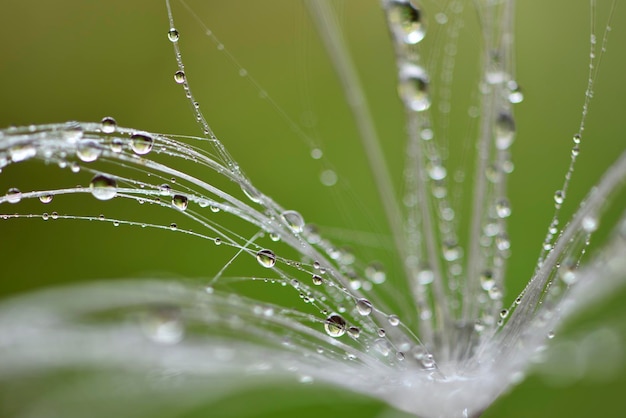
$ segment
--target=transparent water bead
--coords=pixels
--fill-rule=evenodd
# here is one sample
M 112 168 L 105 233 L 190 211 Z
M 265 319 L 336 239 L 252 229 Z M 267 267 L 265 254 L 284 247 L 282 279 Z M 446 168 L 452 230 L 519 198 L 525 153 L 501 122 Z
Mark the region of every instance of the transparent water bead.
M 372 305 L 370 301 L 366 299 L 358 299 L 356 303 L 356 307 L 359 314 L 363 316 L 367 316 L 371 314 L 373 309 Z
M 420 112 L 427 110 L 431 104 L 430 98 L 428 92 L 429 80 L 425 70 L 420 66 L 408 63 L 401 66 L 399 77 L 398 93 L 401 98 L 407 107 L 413 111 Z
M 35 156 L 37 152 L 36 148 L 30 144 L 25 144 L 19 145 L 14 146 L 9 149 L 9 156 L 13 162 L 19 162 L 27 160 Z
M 172 206 L 182 211 L 186 210 L 188 206 L 188 199 L 186 196 L 182 195 L 174 195 L 172 198 Z
M 141 133 L 136 133 L 131 136 L 131 143 L 130 141 L 131 148 L 136 154 L 141 155 L 145 155 L 149 153 L 152 149 L 154 141 L 152 137 L 149 135 Z
M 583 230 L 588 233 L 594 232 L 598 227 L 598 219 L 594 216 L 590 215 L 586 215 L 582 220 L 581 227 L 582 225 Z
M 413 45 L 418 43 L 424 39 L 426 31 L 422 10 L 415 0 L 388 0 L 385 5 L 388 16 L 394 35 L 402 41 L 407 44 Z
M 500 218 L 506 218 L 510 216 L 511 214 L 511 209 L 509 201 L 505 198 L 504 198 L 497 200 L 495 208 L 497 216 Z
M 312 276 L 312 280 L 313 284 L 318 286 L 323 284 L 323 280 L 322 277 L 316 274 L 313 274 Z
M 101 121 L 101 132 L 109 134 L 115 132 L 117 128 L 117 123 L 114 118 L 110 117 L 104 117 Z
M 177 84 L 182 84 L 186 81 L 186 77 L 184 72 L 182 71 L 176 71 L 174 75 L 174 79 Z
M 515 132 L 515 122 L 511 114 L 507 113 L 500 113 L 497 118 L 495 123 L 495 127 L 496 147 L 500 150 L 505 150 L 509 148 L 513 141 Z
M 386 273 L 383 265 L 378 262 L 371 262 L 365 269 L 365 275 L 368 280 L 375 284 L 383 284 L 386 280 Z
M 7 201 L 12 204 L 18 203 L 20 202 L 22 198 L 22 194 L 20 190 L 16 188 L 11 188 L 7 190 L 6 198 L 7 196 Z
M 172 42 L 176 42 L 178 41 L 180 36 L 178 31 L 174 28 L 171 28 L 168 32 L 167 37 L 168 35 L 168 39 Z
M 558 270 L 559 278 L 567 285 L 571 285 L 575 283 L 577 278 L 576 269 L 576 263 L 574 259 L 568 258 L 562 262 Z
M 105 175 L 99 174 L 92 178 L 90 185 L 90 189 L 92 194 L 96 199 L 101 200 L 109 200 L 117 195 L 117 185 L 115 180 Z
M 565 193 L 561 190 L 557 190 L 554 195 L 555 204 L 560 206 L 564 201 L 565 197 Z
M 324 324 L 324 328 L 327 334 L 332 337 L 336 338 L 340 337 L 344 335 L 347 329 L 347 324 L 344 318 L 337 314 L 332 314 L 326 318 Z
M 51 194 L 47 194 L 39 197 L 40 202 L 46 204 L 50 203 L 53 199 L 53 195 Z
M 257 262 L 264 268 L 270 268 L 274 266 L 276 262 L 276 256 L 273 251 L 267 249 L 263 249 L 258 251 L 256 255 Z
M 102 150 L 97 142 L 92 140 L 83 140 L 78 143 L 76 154 L 79 159 L 84 162 L 92 162 L 97 160 L 100 156 L 102 154 Z
M 296 211 L 292 210 L 287 210 L 280 215 L 283 220 L 291 230 L 292 232 L 296 233 L 300 233 L 303 231 L 305 223 L 303 218 L 301 214 Z

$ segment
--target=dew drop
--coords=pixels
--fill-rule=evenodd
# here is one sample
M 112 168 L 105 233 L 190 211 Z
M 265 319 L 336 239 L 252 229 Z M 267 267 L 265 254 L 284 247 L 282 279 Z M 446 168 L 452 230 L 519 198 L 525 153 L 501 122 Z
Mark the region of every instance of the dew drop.
M 345 334 L 347 328 L 347 324 L 343 317 L 336 314 L 332 314 L 326 318 L 324 324 L 324 328 L 327 334 L 332 337 L 336 338 L 340 337 Z
M 598 221 L 596 217 L 589 215 L 584 217 L 583 217 L 581 225 L 584 231 L 588 233 L 591 233 L 597 230 L 598 226 Z
M 360 329 L 357 327 L 349 327 L 347 330 L 349 336 L 356 339 L 357 338 L 360 336 Z
M 263 249 L 258 251 L 256 255 L 257 262 L 264 268 L 270 268 L 274 266 L 276 262 L 276 256 L 273 251 L 267 249 Z
M 581 135 L 577 133 L 573 136 L 573 140 L 574 144 L 578 145 L 579 143 L 580 145 L 581 139 Z
M 558 273 L 560 278 L 566 285 L 570 285 L 574 284 L 577 280 L 576 267 L 576 263 L 574 259 L 568 258 L 562 262 L 559 268 Z
M 313 274 L 312 276 L 312 280 L 313 284 L 318 286 L 323 284 L 323 280 L 322 277 L 316 274 Z
M 296 233 L 300 233 L 303 231 L 305 223 L 303 218 L 301 214 L 296 211 L 292 210 L 287 210 L 282 213 L 281 216 L 283 220 L 291 230 L 292 232 Z
M 188 199 L 186 196 L 182 195 L 174 195 L 172 198 L 172 206 L 182 211 L 186 210 L 188 206 Z
M 399 325 L 400 323 L 399 317 L 396 315 L 389 315 L 388 317 L 388 321 L 390 325 L 395 327 Z
M 429 80 L 425 71 L 422 67 L 412 64 L 405 64 L 400 68 L 398 91 L 399 95 L 409 109 L 418 112 L 424 111 L 429 108 L 431 103 L 428 93 Z
M 9 156 L 13 162 L 19 162 L 27 160 L 35 156 L 37 152 L 35 147 L 30 144 L 25 144 L 19 145 L 14 146 L 9 149 Z
M 511 209 L 510 204 L 508 200 L 503 198 L 503 199 L 498 200 L 496 203 L 496 213 L 499 218 L 505 218 L 509 217 L 511 213 Z
M 329 187 L 333 186 L 337 183 L 338 179 L 337 175 L 335 171 L 331 169 L 328 169 L 321 172 L 320 176 L 320 180 L 323 185 Z
M 84 162 L 91 162 L 95 161 L 99 158 L 102 153 L 102 149 L 100 148 L 98 143 L 92 140 L 83 140 L 78 143 L 76 154 L 79 159 Z
M 115 132 L 117 128 L 117 123 L 114 118 L 110 117 L 104 117 L 101 121 L 101 132 L 109 134 Z
M 171 229 L 169 230 L 175 231 L 179 228 L 178 227 L 176 223 L 171 223 L 169 227 Z
M 375 284 L 383 284 L 386 280 L 386 273 L 384 268 L 382 264 L 378 262 L 371 262 L 365 269 L 365 275 L 368 280 Z
M 356 307 L 359 314 L 363 316 L 367 316 L 371 314 L 373 309 L 372 306 L 371 302 L 366 299 L 358 299 L 356 303 Z
M 22 198 L 22 194 L 20 190 L 16 188 L 9 188 L 7 192 L 7 202 L 8 202 L 12 204 L 18 203 L 20 202 Z
M 497 118 L 495 124 L 495 134 L 496 148 L 500 150 L 505 150 L 509 148 L 513 141 L 515 132 L 515 123 L 513 118 L 511 114 L 507 113 L 500 113 Z
M 172 42 L 176 42 L 178 41 L 180 36 L 178 31 L 174 28 L 171 28 L 168 32 L 167 37 L 168 35 L 168 39 Z
M 500 318 L 504 319 L 508 316 L 509 312 L 507 309 L 502 309 L 500 312 Z
M 149 153 L 152 149 L 154 141 L 152 137 L 146 134 L 140 133 L 136 133 L 131 136 L 131 143 L 130 141 L 131 148 L 136 154 L 140 155 L 144 155 Z
M 120 138 L 114 138 L 111 143 L 110 146 L 111 150 L 116 153 L 118 153 L 122 152 L 124 143 L 123 142 Z
M 425 36 L 425 26 L 422 12 L 420 7 L 416 4 L 415 0 L 390 0 L 387 4 L 388 19 L 396 37 L 398 37 L 403 43 L 413 45 L 419 43 Z
M 101 200 L 109 200 L 117 195 L 117 185 L 115 180 L 107 176 L 99 174 L 92 178 L 90 185 L 90 189 L 92 194 L 96 199 Z
M 53 199 L 53 195 L 51 194 L 45 194 L 47 195 L 43 195 L 39 196 L 39 198 L 40 202 L 45 204 L 50 203 Z
M 377 334 L 380 338 L 384 338 L 386 336 L 386 332 L 385 329 L 381 328 L 379 330 L 378 328 Z
M 524 96 L 520 87 L 515 80 L 511 80 L 507 82 L 507 86 L 509 90 L 509 94 L 508 96 L 509 102 L 513 104 L 517 104 L 522 102 L 524 98 Z
M 180 71 L 175 72 L 174 77 L 175 82 L 178 84 L 183 84 L 186 80 L 186 76 L 184 72 L 179 70 Z
M 561 190 L 557 190 L 554 195 L 554 200 L 556 204 L 560 206 L 564 201 L 565 197 L 565 193 Z
M 142 319 L 142 327 L 147 337 L 159 344 L 170 345 L 179 343 L 184 338 L 184 325 L 181 316 L 180 309 L 173 307 L 161 307 L 145 315 Z

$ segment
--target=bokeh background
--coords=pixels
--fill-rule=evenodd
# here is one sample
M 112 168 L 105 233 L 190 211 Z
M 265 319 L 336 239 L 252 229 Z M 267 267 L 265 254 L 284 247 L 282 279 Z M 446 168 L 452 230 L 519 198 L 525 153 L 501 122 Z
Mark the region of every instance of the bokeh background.
M 322 144 L 326 156 L 350 190 L 323 187 L 318 180 L 323 164 L 310 158 L 310 150 L 271 105 L 217 46 L 180 4 L 173 2 L 189 81 L 212 128 L 257 186 L 284 206 L 298 209 L 307 219 L 332 228 L 338 240 L 350 234 L 337 229 L 386 233 L 382 212 L 341 91 L 302 2 L 285 0 L 189 2 L 193 9 L 243 67 L 263 86 L 280 108 L 312 138 Z M 199 135 L 199 131 L 181 88 L 172 81 L 176 68 L 172 48 L 165 35 L 169 26 L 164 2 L 149 0 L 99 2 L 4 0 L 0 38 L 0 127 L 72 120 L 95 121 L 113 115 L 120 125 L 155 132 Z M 519 134 L 512 149 L 515 169 L 510 178 L 512 257 L 510 261 L 507 301 L 512 301 L 531 273 L 552 213 L 553 192 L 560 187 L 569 161 L 572 134 L 578 130 L 588 71 L 590 9 L 587 0 L 519 1 L 516 20 L 517 80 L 524 89 L 525 101 L 515 107 Z M 1 294 L 5 296 L 79 280 L 149 277 L 207 277 L 214 271 L 207 242 L 150 230 L 121 230 L 108 225 L 67 221 L 13 220 L 0 223 Z M 621 417 L 626 409 L 626 334 L 622 333 L 616 349 L 625 355 L 598 378 L 587 375 L 568 378 L 567 366 L 557 378 L 534 374 L 494 404 L 485 417 L 592 416 Z M 626 145 L 623 134 L 626 109 L 626 7 L 618 4 L 606 55 L 597 81 L 581 154 L 564 211 L 565 219 Z M 393 58 L 378 1 L 344 0 L 336 5 L 363 82 L 396 180 L 400 180 L 403 148 L 402 110 L 395 95 Z M 311 416 L 375 417 L 387 408 L 382 404 L 352 394 L 318 386 L 296 387 L 244 391 L 210 406 L 191 411 L 179 411 L 176 416 L 260 417 Z M 626 331 L 625 291 L 620 292 L 558 333 L 562 340 L 590 334 L 597 326 Z M 469 88 L 475 82 L 478 32 L 473 14 L 469 12 L 460 42 L 457 72 L 459 91 L 452 101 L 462 110 L 470 103 Z M 0 186 L 25 188 L 56 177 L 60 169 L 37 164 L 21 170 L 6 169 L 0 176 Z M 448 153 L 453 163 L 469 148 L 467 123 L 452 123 Z M 59 206 L 59 211 L 98 215 L 104 203 L 86 198 L 69 210 Z M 602 33 L 608 17 L 609 0 L 598 5 L 597 30 Z M 144 207 L 129 209 L 128 218 L 143 218 Z M 626 206 L 623 198 L 613 204 L 612 219 Z M 441 6 L 425 0 L 425 11 L 441 11 Z M 610 228 L 610 216 L 598 234 L 598 243 Z M 4 206 L 0 212 L 24 211 Z M 52 211 L 54 207 L 27 210 Z M 170 222 L 167 214 L 159 222 Z

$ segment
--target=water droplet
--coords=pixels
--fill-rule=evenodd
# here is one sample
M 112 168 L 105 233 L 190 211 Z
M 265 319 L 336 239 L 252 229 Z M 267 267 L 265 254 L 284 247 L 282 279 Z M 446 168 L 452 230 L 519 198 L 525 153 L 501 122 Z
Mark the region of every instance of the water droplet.
M 266 268 L 270 268 L 274 266 L 276 262 L 276 256 L 273 251 L 272 251 L 268 249 L 263 249 L 259 251 L 258 251 L 256 255 L 257 262 L 262 266 Z
M 9 188 L 7 192 L 7 202 L 14 204 L 20 202 L 22 198 L 22 194 L 20 190 L 16 188 Z
M 222 242 L 220 238 L 219 237 L 215 237 L 217 238 L 214 238 L 214 244 L 217 246 L 221 245 Z
M 49 218 L 49 214 L 47 213 L 43 213 L 42 215 L 42 219 L 44 220 L 48 220 Z
M 443 245 L 443 254 L 444 258 L 448 261 L 453 261 L 457 260 L 461 257 L 462 251 L 460 247 L 458 246 L 456 242 L 450 241 L 446 241 Z
M 184 72 L 179 70 L 180 71 L 175 72 L 174 77 L 175 82 L 178 84 L 183 84 L 186 80 L 186 76 Z
M 320 176 L 320 180 L 323 185 L 329 187 L 333 186 L 337 183 L 338 179 L 337 175 L 334 170 L 330 169 L 328 169 L 321 172 Z
M 591 233 L 597 230 L 598 226 L 598 221 L 596 217 L 591 215 L 586 215 L 588 216 L 583 217 L 581 224 L 582 227 L 585 232 L 590 233 Z
M 358 299 L 356 303 L 356 307 L 359 314 L 363 316 L 367 316 L 371 314 L 373 309 L 372 306 L 371 302 L 370 302 L 366 299 Z
M 434 280 L 434 274 L 433 270 L 425 269 L 420 271 L 417 274 L 417 282 L 421 285 L 426 285 L 431 284 Z
M 413 45 L 419 43 L 425 36 L 425 25 L 421 9 L 417 4 L 415 0 L 392 0 L 387 3 L 387 12 L 391 27 L 396 37 L 400 39 L 404 43 Z
M 502 292 L 498 286 L 494 285 L 488 290 L 488 294 L 491 300 L 499 300 L 501 299 L 503 295 Z
M 398 316 L 396 315 L 389 315 L 388 317 L 388 321 L 391 326 L 397 326 L 400 324 L 400 320 Z
M 90 185 L 90 189 L 92 194 L 96 199 L 101 200 L 109 200 L 117 195 L 117 185 L 115 180 L 107 176 L 99 174 L 92 178 Z
M 343 317 L 337 314 L 333 314 L 326 318 L 324 324 L 324 328 L 327 334 L 332 337 L 336 338 L 340 337 L 345 334 L 347 328 L 347 324 Z
M 435 365 L 435 361 L 433 356 L 431 353 L 427 353 L 422 357 L 421 362 L 422 366 L 426 369 L 430 369 L 434 367 Z
M 121 138 L 114 138 L 111 142 L 110 147 L 113 152 L 118 153 L 122 152 L 124 143 Z
M 172 42 L 176 42 L 178 41 L 180 36 L 178 31 L 174 28 L 171 28 L 168 32 L 167 37 L 168 35 L 168 39 Z
M 500 318 L 504 319 L 508 316 L 509 312 L 507 309 L 502 309 L 500 312 Z
M 45 195 L 41 195 L 39 198 L 40 202 L 45 204 L 50 203 L 53 199 L 53 195 L 51 194 L 47 194 Z
M 247 183 L 241 183 L 241 185 L 240 186 L 243 192 L 252 202 L 257 203 L 261 203 L 261 197 L 260 192 L 259 192 L 251 185 Z
M 495 285 L 495 281 L 493 277 L 493 272 L 490 270 L 485 270 L 480 276 L 480 280 L 481 286 L 484 290 L 488 291 L 492 289 Z
M 357 327 L 349 327 L 347 331 L 348 333 L 351 337 L 356 339 L 357 338 L 360 336 L 360 329 Z
M 180 309 L 173 307 L 162 307 L 153 310 L 145 315 L 142 319 L 142 328 L 146 335 L 156 343 L 169 345 L 176 344 L 182 340 L 184 335 L 184 327 L 181 315 Z
M 578 145 L 579 143 L 580 145 L 581 139 L 581 135 L 577 133 L 573 136 L 573 140 L 574 144 Z
M 92 140 L 83 140 L 78 143 L 76 153 L 77 157 L 84 162 L 92 162 L 98 159 L 101 154 L 102 154 L 102 150 L 97 142 Z
M 211 212 L 216 213 L 218 213 L 220 210 L 220 208 L 216 206 L 212 205 L 210 207 Z
M 559 276 L 563 282 L 567 285 L 572 285 L 577 281 L 576 262 L 573 258 L 568 258 L 563 261 L 559 267 L 558 272 Z
M 378 262 L 371 262 L 365 269 L 365 275 L 368 280 L 375 284 L 383 284 L 386 280 L 386 273 L 384 268 L 382 264 Z
M 428 166 L 428 174 L 431 179 L 437 181 L 445 179 L 447 175 L 447 172 L 445 168 L 441 164 L 435 163 L 429 163 Z
M 381 328 L 379 329 L 378 329 L 377 333 L 380 338 L 384 338 L 386 336 L 386 332 L 385 329 Z
M 429 80 L 425 71 L 422 67 L 412 64 L 405 64 L 400 68 L 398 91 L 399 95 L 409 109 L 418 112 L 424 111 L 429 108 L 431 103 L 428 93 Z
M 495 134 L 496 148 L 500 150 L 505 150 L 509 148 L 513 141 L 515 132 L 515 123 L 513 118 L 511 114 L 507 113 L 500 113 L 497 118 L 495 124 Z
M 556 204 L 556 205 L 560 206 L 564 201 L 565 197 L 565 193 L 561 190 L 557 190 L 554 195 L 554 200 Z
M 323 280 L 322 277 L 316 274 L 313 274 L 312 276 L 312 280 L 313 284 L 318 286 L 323 284 Z
M 305 223 L 301 214 L 296 211 L 292 210 L 287 210 L 282 213 L 281 216 L 283 220 L 291 230 L 295 233 L 300 233 L 303 231 Z
M 171 223 L 169 227 L 171 229 L 169 230 L 175 231 L 179 228 L 178 227 L 176 223 Z
M 131 136 L 131 148 L 136 154 L 140 155 L 144 155 L 149 153 L 152 149 L 154 141 L 152 137 L 146 134 L 140 133 L 136 133 Z
M 37 152 L 35 147 L 30 144 L 24 144 L 22 145 L 18 145 L 14 146 L 9 149 L 9 156 L 13 162 L 19 162 L 24 161 L 31 158 L 35 156 Z
M 186 196 L 182 195 L 174 195 L 172 198 L 172 205 L 176 208 L 182 211 L 186 210 L 188 206 L 188 199 Z
M 55 220 L 59 218 L 59 216 L 58 212 L 55 211 L 51 213 L 51 217 L 54 221 Z
M 524 98 L 524 96 L 520 87 L 515 80 L 511 80 L 507 82 L 507 86 L 509 90 L 509 94 L 508 96 L 509 102 L 513 104 L 517 104 L 522 102 Z
M 101 121 L 101 132 L 109 134 L 115 132 L 117 127 L 117 123 L 114 118 L 110 117 L 104 117 Z
M 506 218 L 510 216 L 511 214 L 511 209 L 509 201 L 505 198 L 504 198 L 497 200 L 495 208 L 497 216 L 500 218 Z

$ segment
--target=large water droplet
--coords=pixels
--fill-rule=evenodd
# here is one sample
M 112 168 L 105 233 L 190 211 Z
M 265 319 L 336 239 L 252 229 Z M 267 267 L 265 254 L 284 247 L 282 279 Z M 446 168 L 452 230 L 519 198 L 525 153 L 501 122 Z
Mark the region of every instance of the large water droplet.
M 102 154 L 102 150 L 97 142 L 92 140 L 83 140 L 78 143 L 76 154 L 79 159 L 84 162 L 92 162 L 98 159 L 101 154 Z
M 154 141 L 152 137 L 146 134 L 140 133 L 136 133 L 131 136 L 131 148 L 136 154 L 140 155 L 144 155 L 149 153 L 152 149 Z
M 186 81 L 186 77 L 184 72 L 182 71 L 176 71 L 174 75 L 174 79 L 177 84 L 182 84 Z
M 20 190 L 16 188 L 9 188 L 7 192 L 7 202 L 8 202 L 12 204 L 18 203 L 20 202 L 22 198 L 22 194 Z
M 174 195 L 172 198 L 172 205 L 176 208 L 182 211 L 186 210 L 188 206 L 188 199 L 186 196 L 182 195 Z
M 101 200 L 109 200 L 116 196 L 117 192 L 117 185 L 115 180 L 107 176 L 100 174 L 94 176 L 90 183 L 90 189 L 92 194 L 96 199 Z
M 176 42 L 178 41 L 180 36 L 178 31 L 174 28 L 171 28 L 168 32 L 167 37 L 168 35 L 168 39 L 172 42 Z
M 53 195 L 51 194 L 47 194 L 45 195 L 41 195 L 39 198 L 40 202 L 46 204 L 52 202 L 53 198 Z
M 412 64 L 405 64 L 400 68 L 398 91 L 399 95 L 409 109 L 418 112 L 424 111 L 429 108 L 431 103 L 428 91 L 429 80 L 425 71 L 422 67 Z
M 359 314 L 363 316 L 367 316 L 371 314 L 372 310 L 373 310 L 371 302 L 370 302 L 366 299 L 358 299 L 356 303 L 356 307 Z
M 425 36 L 425 25 L 421 9 L 417 4 L 415 0 L 392 0 L 387 2 L 387 8 L 388 18 L 395 36 L 403 42 L 407 44 L 418 44 Z
M 256 255 L 257 260 L 260 265 L 266 268 L 270 268 L 274 266 L 276 262 L 276 256 L 273 251 L 272 251 L 268 249 L 263 249 L 259 251 L 258 251 Z
M 292 210 L 287 210 L 282 213 L 281 216 L 284 221 L 291 230 L 295 233 L 300 233 L 303 231 L 305 223 L 301 214 L 296 211 Z
M 323 280 L 322 277 L 316 274 L 313 274 L 312 276 L 312 280 L 313 284 L 318 286 L 323 284 Z
M 326 318 L 324 324 L 324 328 L 327 334 L 332 337 L 336 338 L 340 337 L 345 334 L 347 328 L 347 324 L 343 317 L 336 314 L 332 314 Z
M 101 121 L 101 129 L 103 133 L 105 133 L 109 134 L 115 132 L 115 131 L 117 127 L 117 123 L 114 118 L 110 117 L 104 117 Z

